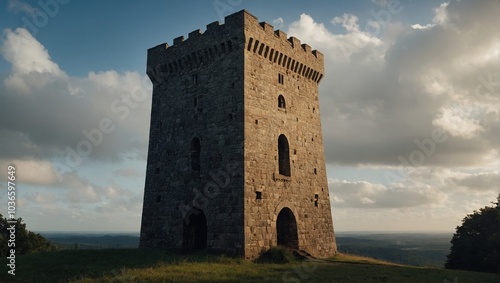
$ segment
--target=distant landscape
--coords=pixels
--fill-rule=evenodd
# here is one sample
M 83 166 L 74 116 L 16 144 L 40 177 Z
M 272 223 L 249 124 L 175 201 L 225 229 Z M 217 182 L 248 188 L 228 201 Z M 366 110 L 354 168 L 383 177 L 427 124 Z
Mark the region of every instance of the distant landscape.
M 114 232 L 104 233 L 64 232 L 37 232 L 54 243 L 62 249 L 109 249 L 138 248 L 139 244 L 139 233 L 124 233 Z
M 343 253 L 357 255 L 361 255 L 397 263 L 418 266 L 443 267 L 446 260 L 446 256 L 449 254 L 451 245 L 450 241 L 454 233 L 395 233 L 373 232 L 340 232 L 336 234 L 338 250 Z
M 446 260 L 446 256 L 450 250 L 450 243 L 453 233 L 402 233 L 380 232 L 336 232 L 336 239 L 339 252 L 348 254 L 365 256 L 397 263 L 416 266 L 443 267 Z M 44 237 L 57 244 L 61 249 L 110 249 L 137 248 L 139 244 L 139 233 L 84 233 L 40 232 Z

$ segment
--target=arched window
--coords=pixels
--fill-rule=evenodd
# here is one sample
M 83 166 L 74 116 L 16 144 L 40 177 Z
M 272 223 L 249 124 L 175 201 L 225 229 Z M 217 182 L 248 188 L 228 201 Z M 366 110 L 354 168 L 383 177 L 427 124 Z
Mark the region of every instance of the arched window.
M 286 108 L 286 105 L 285 100 L 283 96 L 283 95 L 280 94 L 278 97 L 278 107 L 280 108 L 284 108 L 282 109 Z
M 201 149 L 200 144 L 200 140 L 196 137 L 192 139 L 191 144 L 191 167 L 193 171 L 200 171 L 200 153 Z
M 291 176 L 290 169 L 289 147 L 288 141 L 285 135 L 284 136 L 283 134 L 279 136 L 278 141 L 278 156 L 279 174 L 286 176 Z

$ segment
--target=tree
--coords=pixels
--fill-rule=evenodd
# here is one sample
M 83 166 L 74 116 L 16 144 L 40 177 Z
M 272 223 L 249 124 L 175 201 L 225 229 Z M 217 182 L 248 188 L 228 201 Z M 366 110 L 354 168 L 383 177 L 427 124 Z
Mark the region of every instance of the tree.
M 451 241 L 452 246 L 445 265 L 446 269 L 459 269 L 484 272 L 499 272 L 500 260 L 499 261 L 500 251 L 500 235 L 499 231 L 500 221 L 500 193 L 494 206 L 481 208 L 480 210 L 466 216 L 462 221 L 462 225 L 457 227 L 454 235 Z
M 26 225 L 21 218 L 15 219 L 16 223 L 14 224 L 15 228 L 15 239 L 14 246 L 9 247 L 8 242 L 10 238 L 10 230 L 7 229 L 12 225 L 7 222 L 8 220 L 0 213 L 0 256 L 7 256 L 11 248 L 15 250 L 16 255 L 30 254 L 39 252 L 44 251 L 56 250 L 57 248 L 54 244 L 39 234 L 30 231 L 26 229 Z

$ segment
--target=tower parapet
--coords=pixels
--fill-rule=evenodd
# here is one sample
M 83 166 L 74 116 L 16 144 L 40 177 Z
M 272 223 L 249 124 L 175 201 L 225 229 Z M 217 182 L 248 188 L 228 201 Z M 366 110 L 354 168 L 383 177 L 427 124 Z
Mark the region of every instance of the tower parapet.
M 300 40 L 292 36 L 288 38 L 286 33 L 280 30 L 274 30 L 273 26 L 265 22 L 258 22 L 257 18 L 245 10 L 240 11 L 225 17 L 225 23 L 221 24 L 217 21 L 208 24 L 204 32 L 198 29 L 188 33 L 188 37 L 180 36 L 174 38 L 171 46 L 166 43 L 148 49 L 147 73 L 153 82 L 159 82 L 159 76 L 166 78 L 173 73 L 189 71 L 201 65 L 211 62 L 227 53 L 237 51 L 244 46 L 247 50 L 261 55 L 291 71 L 319 83 L 323 75 L 323 54 L 306 44 L 301 44 Z

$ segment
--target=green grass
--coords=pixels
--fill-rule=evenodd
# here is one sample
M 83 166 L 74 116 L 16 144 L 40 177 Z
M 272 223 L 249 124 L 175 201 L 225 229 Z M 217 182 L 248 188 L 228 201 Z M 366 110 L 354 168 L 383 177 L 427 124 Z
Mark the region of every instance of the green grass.
M 497 275 L 493 274 L 404 266 L 364 257 L 340 254 L 330 259 L 318 261 L 296 259 L 287 254 L 288 262 L 280 264 L 274 263 L 255 263 L 241 259 L 201 252 L 193 254 L 182 254 L 172 251 L 163 251 L 128 249 L 111 249 L 109 250 L 70 250 L 19 256 L 16 263 L 16 276 L 7 275 L 6 258 L 0 259 L 0 263 L 3 267 L 0 276 L 0 282 L 399 282 L 448 282 L 453 283 L 456 277 L 459 283 L 469 282 L 480 283 L 497 282 Z

